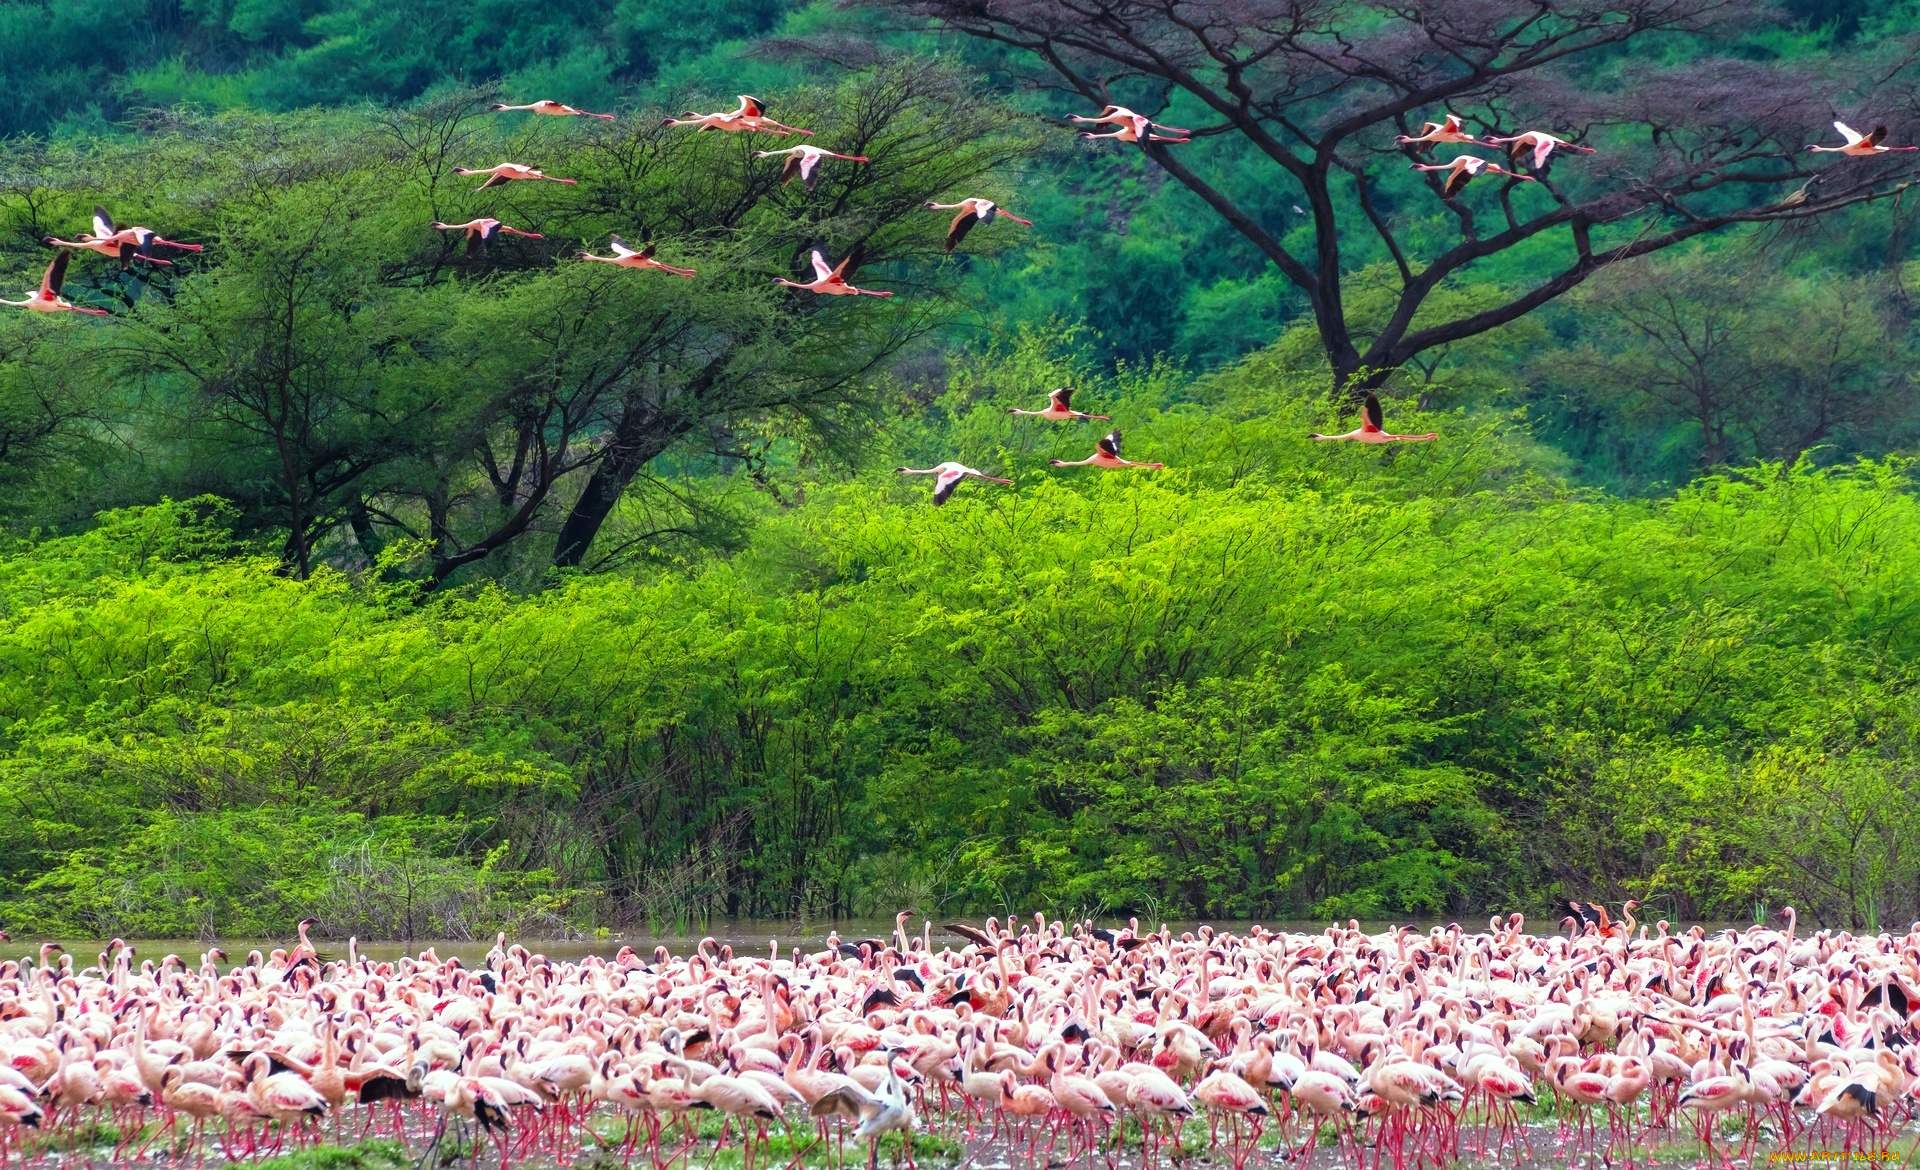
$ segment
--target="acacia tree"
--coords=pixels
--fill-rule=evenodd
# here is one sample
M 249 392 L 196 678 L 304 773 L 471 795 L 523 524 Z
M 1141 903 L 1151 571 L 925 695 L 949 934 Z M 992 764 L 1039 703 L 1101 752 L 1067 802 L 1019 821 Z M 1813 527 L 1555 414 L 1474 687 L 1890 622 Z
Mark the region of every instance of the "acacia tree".
M 912 0 L 908 6 L 940 28 L 1014 48 L 1045 85 L 1097 106 L 1112 101 L 1193 129 L 1193 144 L 1144 142 L 1140 148 L 1255 246 L 1308 299 L 1336 384 L 1359 393 L 1426 351 L 1498 328 L 1565 293 L 1602 269 L 1732 225 L 1811 219 L 1894 194 L 1917 173 L 1914 153 L 1855 159 L 1805 153 L 1807 142 L 1836 142 L 1828 123 L 1838 116 L 1866 128 L 1886 121 L 1913 135 L 1912 46 L 1891 44 L 1816 66 L 1694 56 L 1672 66 L 1635 52 L 1689 34 L 1733 35 L 1766 12 L 1748 0 Z M 1395 213 L 1380 196 L 1391 176 L 1436 156 L 1393 140 L 1447 111 L 1480 136 L 1542 129 L 1600 151 L 1534 172 L 1534 181 L 1483 179 L 1448 199 L 1441 174 L 1424 176 L 1453 219 L 1453 229 L 1439 235 Z M 1551 264 L 1501 302 L 1456 317 L 1434 311 L 1429 298 L 1472 266 L 1522 247 L 1530 269 Z M 1283 243 L 1284 222 L 1229 191 L 1223 172 L 1250 151 L 1278 185 L 1296 192 L 1312 226 L 1310 252 Z M 1391 259 L 1400 293 L 1385 321 L 1357 322 L 1341 284 L 1365 250 Z

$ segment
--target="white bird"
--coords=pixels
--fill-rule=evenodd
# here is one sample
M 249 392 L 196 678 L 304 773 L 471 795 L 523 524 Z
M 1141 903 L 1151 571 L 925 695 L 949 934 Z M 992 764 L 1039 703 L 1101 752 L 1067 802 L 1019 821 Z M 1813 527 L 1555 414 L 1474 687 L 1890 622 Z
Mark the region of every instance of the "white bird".
M 1862 135 L 1843 122 L 1837 121 L 1832 124 L 1845 140 L 1844 145 L 1837 147 L 1809 145 L 1805 149 L 1810 152 L 1837 153 L 1858 157 L 1892 152 L 1920 150 L 1920 146 L 1889 147 L 1883 144 L 1889 129 L 1884 125 L 1876 126 L 1872 132 Z
M 867 295 L 879 297 L 892 297 L 892 291 L 877 291 L 862 289 L 848 284 L 845 278 L 850 271 L 858 267 L 858 259 L 861 251 L 857 246 L 836 266 L 829 266 L 819 249 L 811 251 L 811 262 L 816 274 L 816 280 L 806 283 L 795 282 L 784 278 L 773 278 L 773 283 L 826 295 Z
M 870 1094 L 850 1086 L 844 1086 L 821 1097 L 810 1109 L 810 1116 L 817 1118 L 837 1116 L 858 1121 L 853 1137 L 870 1140 L 869 1170 L 877 1166 L 878 1145 L 880 1138 L 889 1133 L 903 1133 L 909 1142 L 917 1119 L 893 1060 L 901 1050 L 888 1048 L 886 1052 L 886 1078 L 875 1092 Z
M 1537 170 L 1543 168 L 1552 152 L 1558 149 L 1595 153 L 1594 148 L 1576 144 L 1542 131 L 1528 131 L 1509 137 L 1487 136 L 1485 144 L 1503 147 L 1516 164 L 1527 161 L 1530 154 L 1530 168 Z
M 1443 143 L 1460 144 L 1471 144 L 1476 141 L 1473 135 L 1465 130 L 1459 116 L 1447 112 L 1441 122 L 1423 122 L 1420 136 L 1398 135 L 1395 139 L 1395 143 L 1430 145 Z
M 864 163 L 870 161 L 867 157 L 840 153 L 807 144 L 800 144 L 795 146 L 773 151 L 753 151 L 755 157 L 787 156 L 781 172 L 782 185 L 789 183 L 796 177 L 801 178 L 807 191 L 811 192 L 816 189 L 820 175 L 819 167 L 822 160 L 828 157 Z
M 975 225 L 990 223 L 998 215 L 1025 226 L 1032 226 L 1032 222 L 1019 216 L 987 199 L 968 198 L 954 204 L 942 204 L 929 200 L 923 205 L 928 209 L 946 210 L 955 208 L 960 212 L 953 220 L 945 240 L 945 251 L 951 253 Z
M 1458 195 L 1472 178 L 1481 174 L 1498 174 L 1522 181 L 1537 181 L 1533 177 L 1504 169 L 1477 156 L 1461 155 L 1446 164 L 1411 164 L 1411 169 L 1419 171 L 1450 171 L 1442 192 L 1444 198 L 1451 199 Z

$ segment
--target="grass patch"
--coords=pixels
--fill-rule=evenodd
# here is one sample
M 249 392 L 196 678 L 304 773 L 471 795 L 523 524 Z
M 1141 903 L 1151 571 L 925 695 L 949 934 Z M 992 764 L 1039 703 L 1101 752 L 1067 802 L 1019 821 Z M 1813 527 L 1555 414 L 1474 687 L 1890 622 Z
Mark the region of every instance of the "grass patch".
M 253 1164 L 259 1170 L 409 1170 L 412 1164 L 400 1143 L 389 1139 L 370 1139 L 351 1146 L 319 1146 L 289 1153 Z M 450 1141 L 443 1144 L 443 1150 L 450 1146 Z

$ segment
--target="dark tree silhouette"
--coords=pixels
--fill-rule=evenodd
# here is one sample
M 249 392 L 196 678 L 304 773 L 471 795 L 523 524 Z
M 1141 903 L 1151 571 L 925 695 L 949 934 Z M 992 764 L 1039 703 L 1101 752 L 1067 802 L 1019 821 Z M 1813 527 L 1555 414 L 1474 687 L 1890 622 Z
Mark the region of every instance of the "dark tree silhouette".
M 1866 129 L 1889 122 L 1899 143 L 1916 131 L 1912 45 L 1874 45 L 1814 67 L 1676 53 L 1682 64 L 1663 63 L 1660 53 L 1682 35 L 1732 35 L 1773 12 L 1752 0 L 910 0 L 904 7 L 945 29 L 1013 47 L 1046 85 L 1098 106 L 1111 101 L 1194 130 L 1193 144 L 1143 143 L 1140 148 L 1255 246 L 1308 298 L 1336 383 L 1357 395 L 1425 351 L 1497 328 L 1565 293 L 1608 264 L 1645 255 L 1733 224 L 1806 220 L 1895 194 L 1920 170 L 1911 152 L 1864 158 L 1808 154 L 1807 143 L 1837 144 L 1836 116 Z M 1382 179 L 1412 162 L 1448 161 L 1461 146 L 1428 153 L 1393 140 L 1452 112 L 1480 137 L 1538 129 L 1597 147 L 1597 154 L 1551 160 L 1536 182 L 1487 177 L 1446 199 L 1443 173 L 1422 176 L 1456 223 L 1449 238 L 1415 240 L 1381 198 Z M 1314 229 L 1311 255 L 1285 246 L 1281 224 L 1207 176 L 1225 153 L 1215 141 L 1236 138 L 1297 191 Z M 1421 311 L 1432 292 L 1476 263 L 1524 245 L 1537 274 L 1542 247 L 1556 251 L 1549 272 L 1501 303 L 1452 320 Z M 1342 298 L 1344 226 L 1364 220 L 1397 270 L 1400 292 L 1390 317 L 1361 329 Z M 1499 147 L 1478 152 L 1499 162 Z

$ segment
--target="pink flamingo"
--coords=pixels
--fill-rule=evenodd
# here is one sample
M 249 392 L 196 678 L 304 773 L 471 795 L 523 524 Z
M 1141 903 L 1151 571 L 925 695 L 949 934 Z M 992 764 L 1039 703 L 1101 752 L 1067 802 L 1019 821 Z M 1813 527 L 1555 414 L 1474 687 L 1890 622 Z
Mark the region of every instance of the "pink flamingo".
M 779 123 L 765 116 L 765 104 L 759 99 L 750 95 L 739 95 L 740 106 L 735 110 L 702 115 L 690 110 L 682 119 L 666 118 L 661 125 L 668 126 L 697 125 L 700 133 L 710 129 L 726 132 L 761 132 L 781 136 L 796 134 L 811 136 L 813 131 Z
M 108 315 L 106 310 L 78 306 L 62 297 L 60 293 L 69 260 L 69 252 L 62 250 L 56 253 L 45 272 L 39 289 L 25 300 L 17 301 L 0 300 L 0 305 L 26 308 L 32 311 L 52 312 L 61 311 L 77 312 L 95 315 Z
M 813 282 L 801 283 L 778 277 L 772 279 L 777 284 L 825 295 L 869 295 L 879 297 L 891 297 L 893 292 L 861 289 L 847 283 L 845 276 L 858 265 L 856 259 L 860 251 L 857 247 L 836 266 L 829 267 L 818 248 L 811 252 L 811 262 L 817 277 Z
M 1881 154 L 1892 152 L 1920 150 L 1920 146 L 1891 147 L 1883 144 L 1889 129 L 1884 125 L 1876 126 L 1870 133 L 1862 135 L 1843 122 L 1835 121 L 1833 125 L 1846 141 L 1842 146 L 1836 147 L 1809 144 L 1805 149 L 1810 152 L 1836 153 L 1857 157 Z
M 511 163 L 501 163 L 493 167 L 481 169 L 455 168 L 453 173 L 460 175 L 489 175 L 488 179 L 475 190 L 483 190 L 503 185 L 512 181 L 532 181 L 545 180 L 572 185 L 576 184 L 578 180 L 559 178 L 545 175 L 541 170 Z
M 1585 153 L 1596 153 L 1594 148 L 1573 143 L 1542 131 L 1527 131 L 1520 134 L 1508 137 L 1488 136 L 1484 141 L 1489 145 L 1504 147 L 1516 164 L 1527 160 L 1533 170 L 1540 170 L 1545 166 L 1551 154 L 1556 150 L 1570 150 Z
M 1051 460 L 1052 465 L 1061 467 L 1072 466 L 1092 466 L 1111 469 L 1128 468 L 1151 469 L 1163 469 L 1165 464 L 1156 462 L 1149 463 L 1129 461 L 1121 457 L 1122 432 L 1116 429 L 1097 441 L 1096 451 L 1086 459 L 1075 461 Z
M 945 251 L 951 253 L 975 225 L 990 223 L 997 216 L 1002 216 L 1020 225 L 1031 227 L 1033 222 L 1020 217 L 990 200 L 978 198 L 966 198 L 955 204 L 942 204 L 929 200 L 923 205 L 928 209 L 945 210 L 956 209 L 960 212 L 953 220 L 945 240 Z
M 1343 434 L 1329 435 L 1314 433 L 1310 437 L 1318 441 L 1336 441 L 1349 440 L 1372 444 L 1379 444 L 1395 442 L 1419 442 L 1437 440 L 1437 433 L 1429 433 L 1422 435 L 1397 435 L 1386 432 L 1383 428 L 1383 412 L 1376 395 L 1369 391 L 1364 400 L 1362 423 L 1358 429 Z
M 1040 410 L 1009 409 L 1009 415 L 1021 415 L 1041 418 L 1051 421 L 1086 420 L 1111 421 L 1109 416 L 1094 415 L 1070 409 L 1070 401 L 1074 391 L 1072 387 L 1061 387 L 1050 392 L 1048 406 Z
M 1411 164 L 1410 169 L 1427 172 L 1438 171 L 1450 172 L 1442 190 L 1443 198 L 1451 199 L 1457 196 L 1474 177 L 1483 174 L 1498 174 L 1522 181 L 1538 181 L 1531 176 L 1504 169 L 1477 156 L 1461 155 L 1446 164 Z
M 609 257 L 598 256 L 583 252 L 576 253 L 578 259 L 588 261 L 606 263 L 629 268 L 653 268 L 690 278 L 696 275 L 696 270 L 670 266 L 655 259 L 656 246 L 650 242 L 638 250 L 629 247 L 618 235 L 610 236 L 610 246 L 615 254 Z
M 525 231 L 508 226 L 498 219 L 484 217 L 458 224 L 450 224 L 434 221 L 431 225 L 434 229 L 445 231 L 462 231 L 466 233 L 468 258 L 478 259 L 487 247 L 502 233 L 533 239 L 542 239 L 542 234 Z
M 966 478 L 976 478 L 1003 485 L 1011 485 L 1013 480 L 991 476 L 957 462 L 946 461 L 927 469 L 916 469 L 908 467 L 899 467 L 896 472 L 905 475 L 933 475 L 937 477 L 933 500 L 936 506 L 944 504 L 952 495 L 959 483 Z
M 517 105 L 505 104 L 494 104 L 489 107 L 491 111 L 529 111 L 541 115 L 564 116 L 582 116 L 614 121 L 615 115 L 583 111 L 549 99 L 542 99 L 530 103 Z
M 830 157 L 850 161 L 865 163 L 871 161 L 866 157 L 835 152 L 807 144 L 801 144 L 793 147 L 772 151 L 753 151 L 755 157 L 787 156 L 781 172 L 782 185 L 789 183 L 796 177 L 802 178 L 806 191 L 811 192 L 816 189 L 821 174 L 819 167 L 822 159 Z
M 1420 136 L 1398 135 L 1395 139 L 1396 143 L 1429 146 L 1435 144 L 1473 144 L 1476 140 L 1474 136 L 1465 130 L 1459 116 L 1447 112 L 1441 122 L 1423 122 Z
M 1112 139 L 1132 143 L 1146 141 L 1176 143 L 1190 142 L 1190 130 L 1161 125 L 1124 107 L 1110 104 L 1104 107 L 1100 115 L 1095 117 L 1069 115 L 1068 120 L 1077 123 L 1114 125 L 1118 129 L 1104 134 L 1081 132 L 1080 137 L 1087 139 Z M 1156 127 L 1170 133 L 1164 135 L 1157 132 Z

